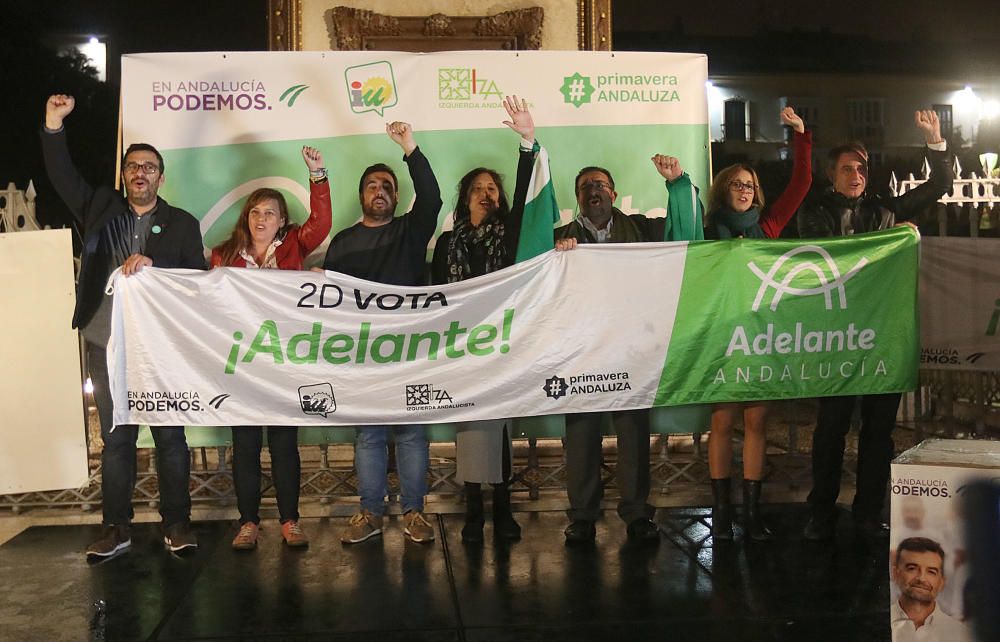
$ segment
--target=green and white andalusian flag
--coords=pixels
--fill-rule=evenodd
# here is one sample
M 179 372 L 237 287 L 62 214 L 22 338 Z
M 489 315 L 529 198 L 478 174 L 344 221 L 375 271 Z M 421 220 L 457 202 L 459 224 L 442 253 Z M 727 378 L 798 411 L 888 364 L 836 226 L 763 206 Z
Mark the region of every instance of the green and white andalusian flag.
M 547 151 L 535 141 L 536 153 L 530 182 L 528 188 L 517 252 L 516 262 L 520 262 L 547 252 L 553 248 L 553 225 L 560 220 L 559 208 L 556 201 Z

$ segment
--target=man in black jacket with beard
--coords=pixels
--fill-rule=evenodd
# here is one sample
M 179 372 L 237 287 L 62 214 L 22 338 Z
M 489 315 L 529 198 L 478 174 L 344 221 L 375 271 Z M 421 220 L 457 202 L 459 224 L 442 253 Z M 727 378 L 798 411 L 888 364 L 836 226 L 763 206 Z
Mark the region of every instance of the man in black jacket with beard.
M 812 515 L 803 534 L 807 540 L 819 541 L 833 538 L 836 524 L 836 500 L 839 492 L 845 442 L 856 400 L 860 400 L 862 422 L 859 436 L 856 491 L 852 508 L 855 523 L 861 533 L 870 536 L 885 536 L 889 531 L 881 516 L 893 449 L 891 433 L 901 397 L 899 393 L 873 395 L 828 397 L 820 399 L 812 448 L 813 488 L 808 497 Z M 802 238 L 842 236 L 887 229 L 899 222 L 908 221 L 929 207 L 951 188 L 953 177 L 947 163 L 946 142 L 941 138 L 939 118 L 934 110 L 916 111 L 915 120 L 926 141 L 931 164 L 931 174 L 928 181 L 899 197 L 889 198 L 865 193 L 868 175 L 868 152 L 861 143 L 852 143 L 832 149 L 829 154 L 827 171 L 833 186 L 817 199 L 802 206 L 798 214 L 799 233 Z
M 119 265 L 126 276 L 139 272 L 145 266 L 204 269 L 205 265 L 199 222 L 190 214 L 170 205 L 156 194 L 164 181 L 164 161 L 157 150 L 144 142 L 128 147 L 121 168 L 126 197 L 107 186 L 91 187 L 78 172 L 69 154 L 63 122 L 76 105 L 73 96 L 55 95 L 48 98 L 41 140 L 46 170 L 57 192 L 82 228 L 83 242 L 76 306 L 72 323 L 86 338 L 89 372 L 100 419 L 104 448 L 102 454 L 102 495 L 104 532 L 86 551 L 88 557 L 106 558 L 129 548 L 132 498 L 136 476 L 136 448 L 138 425 L 113 425 L 112 406 L 105 351 L 110 333 L 112 297 L 103 294 L 108 277 Z M 189 455 L 183 427 L 155 427 L 150 430 L 156 445 L 157 466 L 165 545 L 173 552 L 198 546 L 190 527 Z

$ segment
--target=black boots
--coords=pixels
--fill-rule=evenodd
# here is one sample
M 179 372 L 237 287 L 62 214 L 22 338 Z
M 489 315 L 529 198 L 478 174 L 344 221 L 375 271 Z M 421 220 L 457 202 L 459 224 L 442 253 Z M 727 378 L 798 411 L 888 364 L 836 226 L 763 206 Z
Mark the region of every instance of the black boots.
M 479 543 L 483 541 L 484 510 L 481 484 L 465 482 L 466 511 L 465 522 L 461 532 L 462 540 L 469 543 Z
M 734 537 L 733 529 L 732 506 L 730 497 L 731 489 L 731 482 L 729 478 L 711 480 L 713 496 L 712 519 L 712 536 L 715 541 L 731 541 Z M 773 532 L 764 524 L 760 509 L 761 480 L 743 480 L 743 502 L 744 526 L 746 537 L 755 542 L 761 542 L 773 539 Z
M 510 487 L 508 483 L 493 485 L 493 506 L 494 538 L 498 540 L 518 540 L 521 536 L 521 528 L 512 515 L 510 499 Z M 464 542 L 473 543 L 483 542 L 484 510 L 482 488 L 479 483 L 466 482 L 464 486 L 466 498 L 466 511 L 465 524 L 462 529 L 461 535 Z
M 494 526 L 494 538 L 498 540 L 519 540 L 521 536 L 521 528 L 512 515 L 510 499 L 510 487 L 509 483 L 493 484 L 493 503 L 492 507 Z
M 743 480 L 743 497 L 744 525 L 747 537 L 756 542 L 771 541 L 773 534 L 764 523 L 760 511 L 760 496 L 762 484 L 760 480 Z
M 711 533 L 714 541 L 732 541 L 734 537 L 732 525 L 732 508 L 730 496 L 731 492 L 731 478 L 711 479 L 713 497 Z

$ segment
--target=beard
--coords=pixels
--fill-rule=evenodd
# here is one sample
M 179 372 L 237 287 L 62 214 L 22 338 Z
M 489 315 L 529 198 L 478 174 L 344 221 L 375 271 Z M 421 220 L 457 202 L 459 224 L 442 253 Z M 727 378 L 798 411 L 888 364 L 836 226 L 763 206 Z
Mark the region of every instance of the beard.
M 588 218 L 592 218 L 601 219 L 609 217 L 612 213 L 613 207 L 611 200 L 602 194 L 599 200 L 587 199 L 581 206 L 581 214 Z
M 935 596 L 933 590 L 925 587 L 920 587 L 920 590 L 916 590 L 915 587 L 908 586 L 900 592 L 909 599 L 922 604 L 932 604 L 935 600 Z
M 395 204 L 391 204 L 384 207 L 363 206 L 362 210 L 365 218 L 371 219 L 382 222 L 388 221 L 393 218 L 395 209 Z
M 143 206 L 152 204 L 157 199 L 157 192 L 149 182 L 145 187 L 137 189 L 129 185 L 126 186 L 126 195 L 129 202 L 136 205 Z
M 160 180 L 159 176 L 152 178 L 148 175 L 138 174 L 127 177 L 123 173 L 122 177 L 128 202 L 140 206 L 145 206 L 150 205 L 156 201 Z

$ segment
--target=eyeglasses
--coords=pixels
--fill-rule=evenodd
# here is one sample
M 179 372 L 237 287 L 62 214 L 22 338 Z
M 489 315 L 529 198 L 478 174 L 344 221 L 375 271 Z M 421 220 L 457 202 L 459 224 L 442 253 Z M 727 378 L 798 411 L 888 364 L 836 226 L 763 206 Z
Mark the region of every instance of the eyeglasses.
M 594 188 L 600 190 L 609 191 L 613 191 L 613 186 L 609 182 L 598 180 L 593 180 L 585 182 L 580 185 L 580 190 L 588 190 Z
M 149 175 L 157 173 L 159 171 L 159 167 L 156 163 L 150 162 L 139 163 L 133 162 L 127 162 L 124 167 L 124 171 L 127 173 L 135 173 L 141 170 L 144 174 Z
M 730 190 L 737 192 L 747 191 L 750 192 L 754 192 L 756 188 L 755 184 L 750 182 L 731 181 L 728 185 Z
M 274 211 L 270 210 L 265 210 L 251 209 L 247 217 L 253 218 L 257 218 L 267 220 L 272 220 L 278 217 L 278 213 Z

